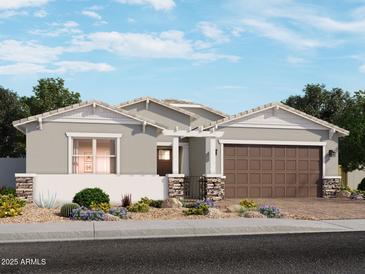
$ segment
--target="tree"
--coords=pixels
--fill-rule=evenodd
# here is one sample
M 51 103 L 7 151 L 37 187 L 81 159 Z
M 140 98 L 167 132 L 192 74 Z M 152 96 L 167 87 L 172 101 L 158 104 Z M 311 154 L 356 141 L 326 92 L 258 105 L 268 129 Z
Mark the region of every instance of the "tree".
M 64 87 L 64 80 L 60 78 L 46 78 L 44 79 L 40 79 L 37 86 L 33 87 L 33 91 L 34 95 L 30 97 L 23 97 L 22 99 L 29 108 L 31 115 L 35 115 L 70 105 L 80 102 L 80 93 L 71 91 L 69 89 Z
M 23 105 L 17 93 L 11 91 L 0 86 L 0 157 L 20 157 L 25 155 L 25 136 L 13 127 L 12 122 L 14 121 L 28 116 L 29 114 L 27 107 Z
M 353 96 L 339 88 L 335 88 L 331 90 L 327 90 L 324 85 L 314 84 L 307 84 L 303 90 L 304 96 L 291 96 L 286 100 L 283 103 L 316 117 L 337 125 L 350 131 L 350 135 L 339 139 L 339 162 L 346 171 L 365 168 L 365 95 L 364 91 L 355 92 Z

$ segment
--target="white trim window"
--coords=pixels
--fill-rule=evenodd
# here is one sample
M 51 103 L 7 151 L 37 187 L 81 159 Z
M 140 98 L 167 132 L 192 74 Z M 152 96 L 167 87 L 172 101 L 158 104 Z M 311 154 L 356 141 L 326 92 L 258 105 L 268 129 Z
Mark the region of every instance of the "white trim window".
M 79 133 L 67 133 L 69 150 L 68 157 L 69 164 L 68 167 L 68 173 L 77 174 L 120 174 L 120 142 L 121 134 Z

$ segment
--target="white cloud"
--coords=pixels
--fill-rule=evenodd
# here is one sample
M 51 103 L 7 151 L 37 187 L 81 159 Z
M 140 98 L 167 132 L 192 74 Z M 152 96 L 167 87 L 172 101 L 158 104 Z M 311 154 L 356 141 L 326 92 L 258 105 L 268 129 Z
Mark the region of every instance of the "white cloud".
M 38 64 L 47 63 L 57 60 L 59 56 L 64 50 L 60 47 L 55 47 L 55 48 L 44 46 L 35 42 L 25 42 L 14 40 L 5 40 L 0 43 L 0 60 L 5 61 L 24 63 L 34 63 Z
M 359 69 L 360 72 L 365 74 L 365 64 L 364 64 L 360 66 Z
M 127 18 L 128 23 L 135 23 L 136 21 L 134 18 L 130 17 Z
M 68 22 L 60 23 L 52 23 L 50 27 L 46 29 L 38 29 L 30 30 L 29 33 L 35 35 L 39 35 L 53 37 L 57 37 L 61 35 L 71 34 L 80 34 L 82 31 L 78 28 L 79 24 L 77 22 L 71 21 L 66 21 Z
M 300 57 L 293 56 L 289 56 L 287 57 L 287 61 L 289 64 L 296 65 L 304 64 L 308 63 L 308 60 Z
M 249 27 L 262 36 L 272 39 L 290 46 L 292 46 L 298 49 L 305 49 L 321 47 L 324 46 L 318 41 L 313 39 L 309 39 L 302 37 L 294 32 L 286 28 L 275 25 L 266 21 L 255 19 L 243 19 L 242 23 Z
M 210 22 L 202 21 L 204 22 L 199 22 L 197 27 L 202 34 L 208 38 L 215 41 L 216 42 L 222 43 L 229 42 L 229 39 L 224 33 L 216 24 Z
M 61 73 L 72 72 L 90 72 L 88 71 L 106 72 L 113 71 L 114 69 L 111 65 L 104 63 L 94 63 L 82 61 L 63 61 L 59 62 L 54 63 L 57 67 L 54 71 Z
M 92 18 L 98 20 L 102 20 L 102 18 L 99 14 L 94 11 L 88 10 L 83 10 L 85 11 L 80 12 L 84 15 Z
M 22 15 L 20 16 L 25 15 L 29 14 L 25 11 L 8 10 L 4 10 L 6 11 L 0 12 L 0 19 L 6 19 L 12 17 Z
M 37 10 L 39 11 L 35 11 L 33 14 L 35 17 L 42 18 L 46 17 L 48 14 L 45 10 Z
M 50 1 L 46 0 L 1 0 L 0 3 L 0 10 L 4 10 L 17 9 L 28 7 L 35 7 L 42 6 L 48 3 Z
M 176 5 L 174 1 L 172 0 L 115 0 L 118 2 L 123 4 L 138 5 L 147 5 L 151 6 L 156 10 L 169 10 L 173 9 Z
M 236 56 L 218 54 L 213 52 L 201 51 L 196 48 L 193 41 L 185 39 L 183 32 L 172 30 L 158 34 L 142 33 L 99 32 L 93 33 L 76 37 L 74 39 L 70 50 L 75 51 L 82 51 L 105 50 L 119 55 L 123 57 L 154 58 L 179 59 L 187 59 L 199 61 L 214 61 L 220 59 L 224 59 L 232 61 L 236 61 L 240 58 Z
M 100 72 L 107 72 L 112 71 L 115 69 L 108 64 L 104 63 L 95 63 L 80 61 L 63 61 L 59 62 L 56 62 L 53 67 L 50 67 L 42 64 L 24 63 L 18 63 L 7 65 L 0 66 L 0 75 L 13 75 L 36 74 L 42 73 L 53 74 L 76 73 L 83 72 L 93 72 L 91 71 Z

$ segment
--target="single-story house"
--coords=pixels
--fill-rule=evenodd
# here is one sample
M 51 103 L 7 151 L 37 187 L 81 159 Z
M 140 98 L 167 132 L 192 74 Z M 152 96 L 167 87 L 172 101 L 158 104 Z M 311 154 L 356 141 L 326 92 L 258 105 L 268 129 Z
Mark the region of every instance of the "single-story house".
M 198 103 L 179 100 L 160 100 L 149 97 L 142 97 L 116 106 L 112 106 L 99 101 L 84 102 L 23 119 L 13 122 L 14 126 L 26 135 L 26 174 L 16 174 L 18 196 L 23 196 L 29 200 L 44 200 L 54 198 L 60 202 L 70 201 L 76 192 L 87 187 L 100 187 L 110 195 L 113 202 L 119 202 L 123 194 L 132 194 L 133 201 L 145 196 L 155 199 L 164 199 L 168 197 L 182 198 L 190 193 L 195 192 L 216 200 L 227 198 L 290 197 L 325 197 L 333 195 L 338 188 L 341 178 L 338 174 L 338 139 L 350 133 L 346 130 L 280 103 L 272 103 L 242 112 L 232 116 Z

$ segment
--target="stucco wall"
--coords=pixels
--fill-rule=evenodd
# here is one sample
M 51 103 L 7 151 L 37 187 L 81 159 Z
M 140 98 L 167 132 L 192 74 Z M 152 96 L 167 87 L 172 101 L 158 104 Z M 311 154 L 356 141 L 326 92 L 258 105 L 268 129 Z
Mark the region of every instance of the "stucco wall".
M 221 127 L 218 131 L 224 131 L 224 136 L 220 139 L 241 140 L 257 140 L 276 141 L 321 142 L 327 142 L 325 149 L 326 150 L 325 165 L 325 176 L 338 176 L 338 137 L 336 133 L 329 141 L 329 135 L 328 130 L 311 130 L 289 129 L 275 129 L 253 128 L 239 128 Z M 218 156 L 216 156 L 217 172 L 221 174 L 221 147 L 217 139 Z M 336 151 L 336 155 L 333 157 L 328 156 L 328 150 L 332 150 Z
M 137 201 L 141 198 L 146 196 L 152 199 L 166 199 L 168 196 L 167 178 L 156 175 L 108 175 L 78 174 L 61 175 L 49 174 L 37 174 L 34 180 L 33 191 L 33 200 L 37 203 L 39 203 L 40 199 L 46 200 L 55 197 L 56 199 L 56 205 L 61 205 L 68 202 L 71 202 L 75 194 L 82 189 L 92 187 L 98 187 L 105 191 L 110 196 L 111 204 L 120 204 L 122 195 L 131 194 L 133 203 Z
M 192 120 L 191 125 L 192 128 L 200 126 L 203 126 L 215 121 L 222 119 L 223 117 L 219 115 L 213 113 L 201 108 L 181 107 L 182 108 L 190 112 L 194 113 L 199 116 L 197 119 Z
M 77 123 L 60 123 L 44 122 L 42 131 L 38 129 L 38 124 L 34 123 L 30 124 L 27 129 L 27 155 L 26 164 L 27 166 L 26 173 L 49 174 L 66 174 L 68 170 L 68 146 L 66 132 L 80 132 L 103 133 L 119 133 L 123 134 L 120 145 L 120 168 L 121 174 L 156 174 L 157 170 L 156 155 L 156 128 L 149 126 L 146 127 L 146 133 L 142 133 L 142 125 L 95 124 Z
M 17 173 L 24 173 L 26 170 L 26 159 L 24 158 L 0 158 L 0 187 L 11 187 L 15 188 L 15 179 L 14 174 Z
M 351 172 L 348 172 L 347 175 L 347 183 L 349 187 L 353 189 L 357 189 L 358 185 L 365 176 L 365 170 L 355 170 Z
M 190 125 L 190 117 L 182 113 L 180 113 L 174 110 L 155 103 L 150 101 L 146 110 L 146 102 L 141 102 L 134 104 L 122 108 L 130 112 L 154 121 L 161 124 L 170 129 L 175 129 L 176 125 L 181 129 L 187 129 Z

